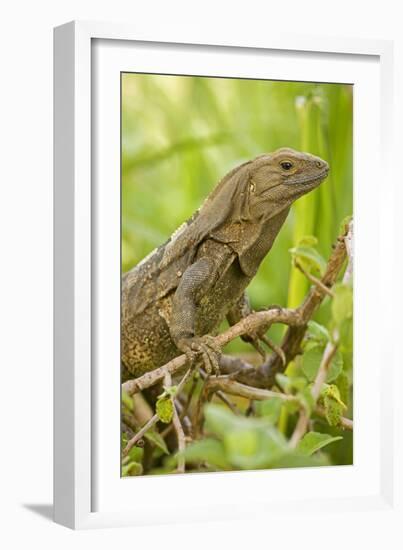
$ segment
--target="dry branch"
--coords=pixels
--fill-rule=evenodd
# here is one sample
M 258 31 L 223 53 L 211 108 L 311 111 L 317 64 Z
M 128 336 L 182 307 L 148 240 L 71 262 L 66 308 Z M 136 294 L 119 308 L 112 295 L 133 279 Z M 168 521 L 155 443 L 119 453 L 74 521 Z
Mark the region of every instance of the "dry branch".
M 298 309 L 275 308 L 265 311 L 261 311 L 253 313 L 246 317 L 223 333 L 215 338 L 215 341 L 221 348 L 237 337 L 252 332 L 258 328 L 265 326 L 269 327 L 272 323 L 282 323 L 291 326 L 298 326 L 306 322 L 301 316 Z M 184 354 L 173 359 L 165 365 L 147 373 L 136 379 L 130 380 L 123 383 L 122 388 L 127 394 L 132 395 L 153 385 L 162 379 L 167 374 L 173 375 L 185 367 L 187 360 L 186 355 Z
M 225 376 L 220 376 L 216 378 L 212 377 L 208 382 L 205 389 L 207 394 L 221 390 L 226 392 L 226 393 L 247 398 L 252 400 L 261 401 L 276 397 L 286 401 L 298 401 L 295 396 L 279 392 L 251 387 L 239 383 Z M 353 430 L 353 420 L 341 416 L 340 421 L 340 427 L 349 430 Z M 324 408 L 318 405 L 314 411 L 317 414 L 322 417 L 327 417 Z
M 307 324 L 326 296 L 326 293 L 319 287 L 315 284 L 310 290 L 302 305 L 297 309 L 303 322 L 298 325 L 289 325 L 281 345 L 286 357 L 286 365 L 296 357 L 301 351 L 301 345 L 307 329 Z M 336 281 L 346 259 L 346 238 L 351 235 L 352 221 L 338 238 L 328 262 L 325 273 L 321 279 L 321 284 L 330 289 Z M 276 374 L 285 370 L 282 359 L 276 354 L 272 354 L 267 361 L 257 369 L 253 376 L 243 377 L 241 372 L 237 379 L 241 382 L 258 387 L 266 388 L 270 387 L 274 384 Z
M 247 398 L 253 400 L 264 400 L 277 397 L 285 401 L 295 401 L 296 399 L 294 396 L 270 390 L 256 388 L 242 384 L 225 376 L 211 377 L 206 384 L 206 392 L 216 392 L 221 390 L 229 394 Z

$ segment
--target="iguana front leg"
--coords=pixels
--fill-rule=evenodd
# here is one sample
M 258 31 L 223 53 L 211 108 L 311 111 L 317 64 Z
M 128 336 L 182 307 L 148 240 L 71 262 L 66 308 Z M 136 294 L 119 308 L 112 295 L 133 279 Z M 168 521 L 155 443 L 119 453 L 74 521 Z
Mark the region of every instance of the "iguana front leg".
M 265 361 L 266 357 L 266 353 L 258 341 L 263 341 L 268 347 L 278 354 L 283 362 L 285 361 L 284 353 L 281 348 L 274 343 L 265 335 L 266 329 L 257 330 L 241 336 L 242 340 L 251 344 L 258 352 Z M 228 312 L 227 317 L 228 323 L 232 326 L 253 312 L 247 295 L 244 293 L 233 308 Z
M 187 355 L 189 362 L 193 362 L 197 356 L 201 356 L 208 374 L 214 371 L 217 375 L 219 372 L 219 359 L 221 352 L 220 348 L 214 343 L 214 338 L 210 335 L 195 336 L 195 323 L 197 307 L 199 301 L 211 287 L 215 279 L 215 265 L 213 260 L 206 257 L 202 257 L 186 269 L 177 288 L 172 301 L 172 312 L 170 322 L 170 334 L 176 346 Z

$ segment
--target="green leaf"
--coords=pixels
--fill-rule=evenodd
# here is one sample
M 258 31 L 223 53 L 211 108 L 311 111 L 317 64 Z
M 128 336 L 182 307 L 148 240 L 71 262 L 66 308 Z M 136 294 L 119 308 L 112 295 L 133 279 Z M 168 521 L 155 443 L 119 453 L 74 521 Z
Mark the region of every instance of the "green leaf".
M 317 345 L 304 353 L 302 357 L 302 370 L 309 381 L 313 381 L 316 377 L 323 355 L 325 347 L 321 345 Z M 339 349 L 335 354 L 332 360 L 328 373 L 326 381 L 330 382 L 336 379 L 342 370 L 343 366 L 343 357 Z
M 341 401 L 347 405 L 348 405 L 350 394 L 350 383 L 348 375 L 343 371 L 342 371 L 335 381 L 334 381 L 336 386 L 338 387 Z
M 340 398 L 340 393 L 338 387 L 335 385 L 330 385 L 322 390 L 321 395 L 321 399 L 323 402 L 325 413 L 326 418 L 330 426 L 338 426 L 340 423 L 340 419 L 347 407 L 344 402 Z
M 216 434 L 222 437 L 227 431 L 236 427 L 235 415 L 223 407 L 219 405 L 213 404 L 209 404 L 204 407 L 205 423 L 206 430 Z
M 336 285 L 333 290 L 334 294 L 334 297 L 332 301 L 332 316 L 335 323 L 339 326 L 344 321 L 352 318 L 353 310 L 353 291 L 351 286 L 341 283 Z
M 271 462 L 288 450 L 287 443 L 283 435 L 265 418 L 249 418 L 238 416 L 219 405 L 211 404 L 205 406 L 206 430 L 219 436 L 223 442 L 226 459 L 233 468 L 249 469 L 270 467 Z
M 187 463 L 200 462 L 206 462 L 221 469 L 227 470 L 230 469 L 230 465 L 226 459 L 223 445 L 221 442 L 211 438 L 205 438 L 205 439 L 194 442 L 187 447 L 183 453 L 183 455 Z
M 277 460 L 273 461 L 271 465 L 272 468 L 293 468 L 312 467 L 316 467 L 325 466 L 329 465 L 329 461 L 326 455 L 314 455 L 309 456 L 305 455 L 298 450 L 294 450 L 294 452 L 289 453 L 282 456 Z
M 317 250 L 312 247 L 308 246 L 296 246 L 298 247 L 290 248 L 290 252 L 294 260 L 297 260 L 302 266 L 305 270 L 316 275 L 322 276 L 326 269 L 326 263 L 325 259 L 321 256 Z
M 227 458 L 234 467 L 244 469 L 268 468 L 273 461 L 280 459 L 279 458 L 288 451 L 287 443 L 283 435 L 273 427 L 263 429 L 254 429 L 242 428 L 231 431 L 225 434 L 224 439 L 224 445 Z
M 353 319 L 346 319 L 339 325 L 339 331 L 340 349 L 344 352 L 353 352 Z
M 278 397 L 274 397 L 263 401 L 256 402 L 256 411 L 259 416 L 263 417 L 267 420 L 272 424 L 276 424 L 278 421 L 280 415 L 283 399 Z
M 129 457 L 131 461 L 137 462 L 141 463 L 143 458 L 144 453 L 144 449 L 135 445 L 130 450 L 128 454 Z
M 290 381 L 291 387 L 295 390 L 299 391 L 303 391 L 306 387 L 307 385 L 307 381 L 305 377 L 301 376 L 292 376 L 291 378 L 290 376 Z
M 293 414 L 299 411 L 300 409 L 300 404 L 298 400 L 297 399 L 295 400 L 287 400 L 283 402 L 283 405 L 285 409 L 289 414 Z
M 135 476 L 141 475 L 143 472 L 143 468 L 141 464 L 136 462 L 130 462 L 126 465 L 122 466 L 122 468 L 121 473 L 122 477 Z
M 328 434 L 324 434 L 317 432 L 308 432 L 301 440 L 298 445 L 298 449 L 303 455 L 309 456 L 316 452 L 327 445 L 333 442 L 343 439 L 341 436 L 337 436 L 333 437 Z
M 298 393 L 298 397 L 299 401 L 306 411 L 309 416 L 310 416 L 315 406 L 315 401 L 313 397 L 311 387 L 313 385 L 311 385 L 307 387 L 302 391 Z
M 143 436 L 166 454 L 169 454 L 169 451 L 164 439 L 163 438 L 159 433 L 154 430 L 148 430 Z
M 314 341 L 321 344 L 326 344 L 330 339 L 330 335 L 327 328 L 314 321 L 310 320 L 308 323 L 308 328 L 306 336 L 307 339 Z
M 156 412 L 161 422 L 166 423 L 170 423 L 172 419 L 173 415 L 173 405 L 172 401 L 170 397 L 162 397 L 157 400 L 156 407 Z

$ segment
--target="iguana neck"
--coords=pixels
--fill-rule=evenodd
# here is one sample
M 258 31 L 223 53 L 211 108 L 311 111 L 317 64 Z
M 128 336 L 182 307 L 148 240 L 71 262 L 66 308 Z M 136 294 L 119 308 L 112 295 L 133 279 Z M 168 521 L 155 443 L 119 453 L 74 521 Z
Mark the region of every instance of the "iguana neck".
M 271 249 L 276 237 L 285 221 L 291 207 L 286 207 L 265 221 L 259 223 L 253 222 L 230 223 L 222 227 L 211 236 L 215 239 L 226 243 L 237 253 L 242 271 L 249 277 L 253 277 L 257 271 L 260 264 Z

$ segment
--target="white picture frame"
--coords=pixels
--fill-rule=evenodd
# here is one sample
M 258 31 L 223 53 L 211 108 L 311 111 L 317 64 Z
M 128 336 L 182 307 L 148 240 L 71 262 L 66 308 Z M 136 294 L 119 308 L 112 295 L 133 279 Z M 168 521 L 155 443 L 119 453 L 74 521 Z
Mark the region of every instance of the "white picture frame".
M 186 30 L 160 36 L 131 26 L 105 23 L 72 22 L 55 29 L 54 41 L 55 129 L 55 288 L 54 499 L 55 521 L 72 528 L 116 526 L 245 517 L 245 498 L 252 516 L 261 513 L 277 512 L 286 505 L 288 513 L 297 511 L 303 500 L 305 509 L 334 511 L 343 506 L 355 511 L 394 510 L 393 427 L 391 420 L 396 413 L 390 391 L 393 366 L 397 356 L 392 347 L 381 351 L 375 340 L 375 309 L 391 310 L 384 291 L 392 284 L 393 269 L 381 269 L 382 265 L 393 265 L 394 237 L 390 213 L 394 208 L 393 177 L 382 177 L 382 194 L 376 185 L 381 163 L 388 171 L 392 153 L 392 42 L 274 34 L 249 37 L 214 37 L 205 29 L 200 37 L 187 36 Z M 120 197 L 115 196 L 108 181 L 118 176 L 120 161 L 117 150 L 116 85 L 110 75 L 117 75 L 124 67 L 146 72 L 174 72 L 185 66 L 185 74 L 191 74 L 189 59 L 201 69 L 196 74 L 206 74 L 205 53 L 216 70 L 223 71 L 226 62 L 228 74 L 235 76 L 242 57 L 247 59 L 251 77 L 260 69 L 265 77 L 264 60 L 270 55 L 272 78 L 292 78 L 285 67 L 287 58 L 293 69 L 294 79 L 309 80 L 320 70 L 324 81 L 341 81 L 343 75 L 361 91 L 360 102 L 355 102 L 355 146 L 355 183 L 366 182 L 368 199 L 355 195 L 355 205 L 360 215 L 357 222 L 355 306 L 361 323 L 355 326 L 355 341 L 360 361 L 371 375 L 365 378 L 363 369 L 357 368 L 366 395 L 358 394 L 355 400 L 355 465 L 349 469 L 337 467 L 303 470 L 272 471 L 142 478 L 120 480 L 118 442 L 119 390 L 114 394 L 110 389 L 121 374 L 99 375 L 99 361 L 106 357 L 116 359 L 119 338 L 116 275 L 119 265 Z M 98 347 L 105 327 L 106 311 L 115 322 L 115 330 L 100 354 Z M 165 490 L 173 495 L 175 506 L 159 504 L 152 495 Z M 134 487 L 143 497 L 141 507 L 130 505 L 130 495 Z M 233 484 L 245 497 L 242 507 L 234 499 Z M 374 343 L 370 354 L 358 344 L 366 338 Z M 375 286 L 370 308 L 364 297 L 370 285 Z M 366 113 L 373 108 L 373 127 L 366 126 Z M 300 76 L 295 72 L 300 59 L 307 60 Z M 112 281 L 115 285 L 106 299 L 105 284 Z M 365 431 L 369 424 L 374 431 L 371 441 Z M 377 267 L 368 271 L 370 255 Z M 198 504 L 188 499 L 197 490 Z M 270 491 L 261 491 L 264 483 L 270 483 Z M 370 167 L 365 163 L 368 153 L 371 157 Z M 169 63 L 163 53 L 169 53 Z

